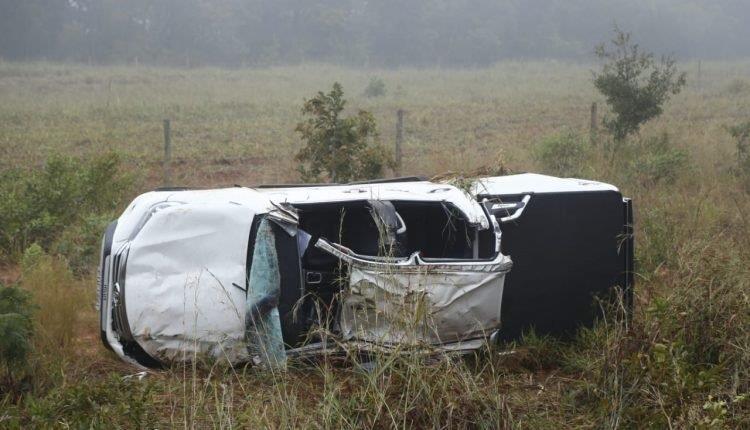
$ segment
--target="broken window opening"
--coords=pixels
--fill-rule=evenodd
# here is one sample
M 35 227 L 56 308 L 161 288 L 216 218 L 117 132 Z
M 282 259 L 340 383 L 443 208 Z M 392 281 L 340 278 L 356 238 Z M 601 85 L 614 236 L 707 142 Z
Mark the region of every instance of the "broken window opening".
M 339 296 L 348 278 L 348 268 L 336 257 L 315 247 L 314 244 L 321 238 L 332 240 L 338 243 L 344 243 L 362 253 L 369 255 L 378 255 L 381 242 L 378 227 L 369 206 L 366 201 L 326 204 L 296 205 L 299 215 L 298 236 L 307 236 L 299 250 L 299 260 L 301 264 L 301 281 L 303 293 L 293 312 L 295 318 L 301 329 L 295 345 L 310 342 L 320 341 L 320 335 L 309 333 L 311 328 L 318 327 L 323 332 L 337 332 L 336 317 L 339 311 Z
M 406 226 L 406 239 L 402 245 L 406 256 L 418 251 L 424 259 L 474 259 L 485 260 L 493 258 L 496 253 L 494 249 L 495 237 L 492 229 L 481 230 L 476 226 L 469 223 L 465 215 L 452 204 L 444 202 L 424 202 L 394 201 L 393 205 Z
M 337 319 L 340 312 L 340 296 L 348 289 L 349 265 L 336 256 L 315 246 L 319 239 L 347 248 L 356 254 L 376 258 L 390 258 L 405 259 L 417 252 L 424 260 L 490 260 L 496 256 L 494 231 L 471 224 L 463 213 L 450 203 L 442 202 L 362 200 L 358 201 L 294 205 L 299 218 L 296 237 L 272 222 L 281 275 L 281 296 L 279 302 L 279 313 L 284 342 L 291 348 L 322 340 L 323 333 L 339 333 Z M 251 271 L 258 226 L 264 217 L 258 217 L 253 224 L 249 238 L 251 245 L 248 250 L 248 276 Z

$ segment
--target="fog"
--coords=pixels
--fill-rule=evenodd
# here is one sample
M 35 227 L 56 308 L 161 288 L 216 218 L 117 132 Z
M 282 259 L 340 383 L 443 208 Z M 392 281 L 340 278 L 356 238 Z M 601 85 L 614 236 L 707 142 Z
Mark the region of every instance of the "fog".
M 468 67 L 486 65 L 508 59 L 550 58 L 579 60 L 591 58 L 594 46 L 610 38 L 614 25 L 633 33 L 634 39 L 655 52 L 677 55 L 680 59 L 727 59 L 750 56 L 750 2 L 744 0 L 316 0 L 0 0 L 0 57 L 4 60 L 61 60 L 108 64 L 133 63 L 190 66 L 212 65 L 229 67 L 324 62 L 370 67 L 398 67 L 421 66 Z

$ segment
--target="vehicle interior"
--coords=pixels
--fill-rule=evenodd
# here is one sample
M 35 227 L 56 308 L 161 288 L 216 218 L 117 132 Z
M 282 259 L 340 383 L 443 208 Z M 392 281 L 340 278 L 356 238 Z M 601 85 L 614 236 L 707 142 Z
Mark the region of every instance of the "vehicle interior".
M 477 230 L 455 206 L 445 202 L 362 200 L 346 202 L 294 204 L 299 217 L 297 236 L 293 238 L 279 226 L 275 227 L 276 245 L 281 272 L 281 295 L 279 304 L 284 340 L 291 348 L 319 340 L 319 336 L 309 336 L 310 328 L 315 327 L 335 332 L 337 328 L 335 322 L 338 311 L 337 299 L 347 277 L 347 267 L 336 257 L 314 246 L 319 238 L 348 248 L 362 256 L 405 258 L 416 252 L 425 260 L 452 260 L 473 259 L 482 260 L 495 258 L 493 229 Z M 248 256 L 248 272 L 252 259 L 252 249 Z

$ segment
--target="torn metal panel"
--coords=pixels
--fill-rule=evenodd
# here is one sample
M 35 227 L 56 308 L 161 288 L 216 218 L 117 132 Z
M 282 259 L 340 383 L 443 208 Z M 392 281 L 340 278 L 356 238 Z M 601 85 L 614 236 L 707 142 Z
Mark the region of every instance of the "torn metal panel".
M 425 261 L 416 253 L 407 258 L 368 257 L 356 255 L 346 248 L 320 240 L 316 246 L 346 261 L 350 266 L 348 289 L 344 291 L 339 323 L 343 339 L 386 344 L 435 345 L 470 340 L 491 335 L 500 326 L 500 313 L 505 275 L 513 265 L 508 257 L 501 254 L 491 261 Z
M 505 272 L 450 272 L 425 266 L 413 270 L 392 272 L 372 269 L 352 264 L 348 290 L 343 293 L 340 321 L 342 336 L 345 340 L 355 339 L 382 344 L 393 344 L 398 343 L 415 345 L 424 343 L 432 345 L 469 340 L 488 336 L 499 327 L 501 305 Z
M 381 268 L 393 267 L 399 270 L 418 270 L 425 266 L 430 267 L 436 270 L 455 271 L 487 272 L 508 271 L 512 266 L 511 258 L 499 253 L 491 260 L 455 259 L 430 259 L 422 258 L 417 251 L 408 257 L 393 257 L 367 256 L 356 254 L 346 247 L 321 239 L 316 242 L 315 246 L 349 263 L 359 265 L 364 267 Z

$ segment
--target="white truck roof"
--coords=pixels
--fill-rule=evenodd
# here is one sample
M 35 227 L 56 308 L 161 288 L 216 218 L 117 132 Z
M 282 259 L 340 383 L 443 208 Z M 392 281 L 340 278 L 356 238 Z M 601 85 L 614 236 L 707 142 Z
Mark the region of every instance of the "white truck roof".
M 609 184 L 595 181 L 572 178 L 563 178 L 531 173 L 482 178 L 476 181 L 472 188 L 472 195 L 504 195 L 527 194 L 584 192 L 601 191 L 612 191 L 619 192 L 618 188 Z
M 410 181 L 404 182 L 369 183 L 361 184 L 314 186 L 266 188 L 256 189 L 276 203 L 304 204 L 309 203 L 357 201 L 364 200 L 416 201 L 441 201 L 451 203 L 468 217 L 470 223 L 483 225 L 483 229 L 489 227 L 488 221 L 481 207 L 470 195 L 456 187 L 448 184 L 425 181 Z

